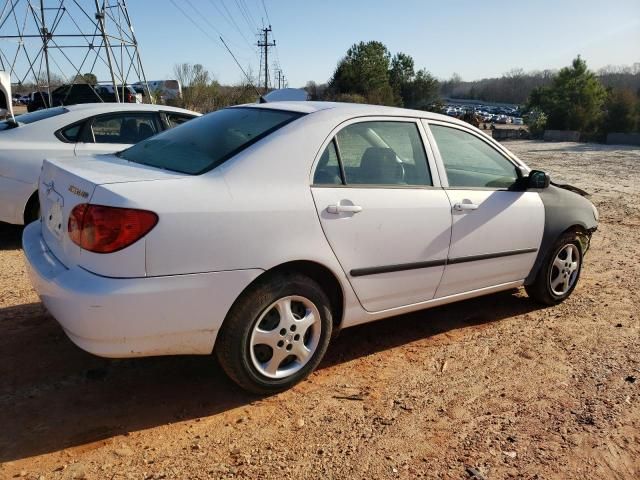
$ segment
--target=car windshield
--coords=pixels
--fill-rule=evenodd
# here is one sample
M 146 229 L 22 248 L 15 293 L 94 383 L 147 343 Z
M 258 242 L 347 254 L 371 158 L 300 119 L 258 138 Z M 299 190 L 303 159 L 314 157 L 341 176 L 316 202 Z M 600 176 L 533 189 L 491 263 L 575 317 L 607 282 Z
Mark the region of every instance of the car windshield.
M 61 107 L 55 107 L 53 108 L 45 109 L 19 115 L 15 117 L 15 122 L 12 120 L 7 120 L 0 122 L 0 130 L 6 130 L 18 126 L 32 123 L 49 118 L 63 114 L 68 112 L 68 109 Z
M 236 107 L 217 111 L 193 120 L 175 128 L 141 142 L 119 153 L 120 157 L 133 162 L 183 173 L 195 175 L 209 171 L 254 143 L 301 116 L 301 113 L 263 108 Z

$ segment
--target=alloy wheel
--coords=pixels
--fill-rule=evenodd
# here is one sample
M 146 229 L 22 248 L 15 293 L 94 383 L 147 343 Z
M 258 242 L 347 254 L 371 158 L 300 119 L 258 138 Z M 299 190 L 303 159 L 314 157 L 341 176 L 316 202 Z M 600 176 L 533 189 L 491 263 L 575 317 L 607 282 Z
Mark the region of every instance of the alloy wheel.
M 551 291 L 555 296 L 560 297 L 566 295 L 574 285 L 578 276 L 580 263 L 580 252 L 575 244 L 568 244 L 560 249 L 555 258 L 549 273 L 549 283 Z
M 314 303 L 302 296 L 287 296 L 276 301 L 266 308 L 255 323 L 251 333 L 249 344 L 249 351 L 251 360 L 254 367 L 258 372 L 266 377 L 274 379 L 285 378 L 297 372 L 305 366 L 314 354 L 319 344 L 321 333 L 320 313 Z

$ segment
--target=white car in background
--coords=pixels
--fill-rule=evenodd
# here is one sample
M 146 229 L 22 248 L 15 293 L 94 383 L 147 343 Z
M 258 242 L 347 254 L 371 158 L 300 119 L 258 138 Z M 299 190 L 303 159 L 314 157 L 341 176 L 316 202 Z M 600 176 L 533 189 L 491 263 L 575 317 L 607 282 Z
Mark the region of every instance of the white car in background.
M 45 305 L 77 346 L 98 355 L 110 357 L 216 353 L 223 368 L 240 386 L 259 394 L 282 390 L 301 380 L 318 365 L 335 330 L 387 317 L 525 285 L 530 297 L 550 305 L 566 300 L 576 286 L 592 232 L 597 228 L 597 211 L 585 197 L 551 184 L 546 173 L 532 170 L 502 146 L 465 122 L 428 112 L 376 106 L 314 102 L 278 102 L 228 108 L 207 115 L 149 139 L 115 155 L 105 155 L 81 161 L 45 160 L 39 186 L 42 220 L 25 227 L 22 241 L 32 283 Z
M 117 152 L 149 137 L 200 115 L 192 111 L 164 106 L 120 103 L 98 103 L 56 107 L 32 112 L 15 117 L 15 123 L 11 120 L 0 121 L 0 221 L 15 224 L 28 223 L 39 218 L 39 205 L 37 193 L 38 181 L 44 157 L 60 158 L 91 154 Z
M 146 83 L 152 95 L 162 97 L 158 100 L 173 100 L 182 96 L 182 90 L 180 82 L 177 80 L 150 80 Z M 131 85 L 138 93 L 144 95 L 146 90 L 144 82 L 137 82 Z

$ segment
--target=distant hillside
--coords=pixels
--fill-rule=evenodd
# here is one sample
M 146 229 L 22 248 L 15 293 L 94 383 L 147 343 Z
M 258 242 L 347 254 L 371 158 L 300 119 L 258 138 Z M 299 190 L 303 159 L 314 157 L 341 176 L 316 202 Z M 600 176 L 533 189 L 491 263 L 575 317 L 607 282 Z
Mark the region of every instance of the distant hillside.
M 549 85 L 556 71 L 550 70 L 527 72 L 520 70 L 513 70 L 500 77 L 483 79 L 475 81 L 464 81 L 456 74 L 450 79 L 441 81 L 440 93 L 444 97 L 460 99 L 470 99 L 493 102 L 520 104 L 526 103 L 532 90 L 537 87 Z M 620 89 L 628 89 L 634 92 L 640 92 L 640 62 L 630 66 L 609 66 L 599 70 L 596 75 L 605 87 Z

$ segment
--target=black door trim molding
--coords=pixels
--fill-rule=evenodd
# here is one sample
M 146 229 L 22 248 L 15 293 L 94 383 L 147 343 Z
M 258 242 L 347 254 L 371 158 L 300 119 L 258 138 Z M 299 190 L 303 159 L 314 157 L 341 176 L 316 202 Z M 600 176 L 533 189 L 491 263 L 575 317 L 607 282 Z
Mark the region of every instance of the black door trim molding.
M 450 264 L 456 264 L 483 260 L 504 257 L 537 252 L 537 248 L 524 249 L 514 250 L 485 254 L 437 260 L 390 265 L 353 269 L 348 273 L 354 277 L 410 270 L 443 266 Z

